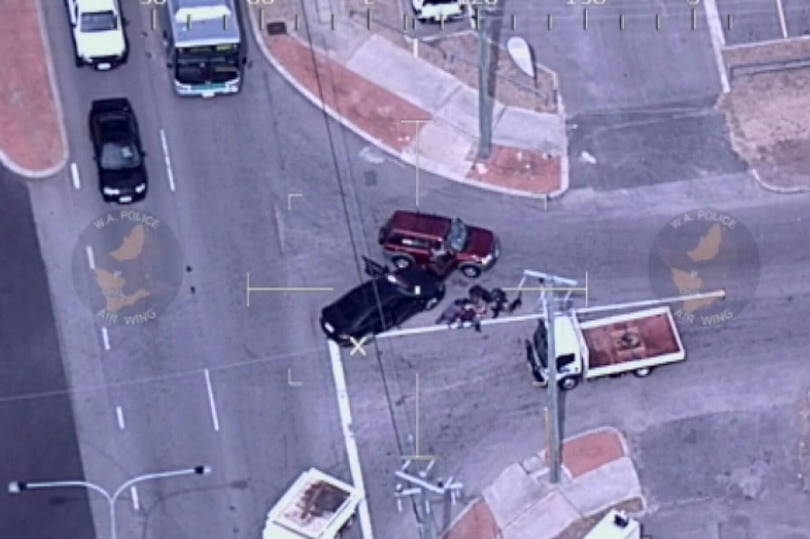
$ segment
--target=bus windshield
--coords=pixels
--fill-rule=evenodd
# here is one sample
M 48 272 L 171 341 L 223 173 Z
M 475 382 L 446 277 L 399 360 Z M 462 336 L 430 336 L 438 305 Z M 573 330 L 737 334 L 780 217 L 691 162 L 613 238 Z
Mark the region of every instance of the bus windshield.
M 200 47 L 178 48 L 176 52 L 176 66 L 175 71 L 176 79 L 179 83 L 192 85 L 227 82 L 238 78 L 240 74 L 239 46 L 235 44 Z

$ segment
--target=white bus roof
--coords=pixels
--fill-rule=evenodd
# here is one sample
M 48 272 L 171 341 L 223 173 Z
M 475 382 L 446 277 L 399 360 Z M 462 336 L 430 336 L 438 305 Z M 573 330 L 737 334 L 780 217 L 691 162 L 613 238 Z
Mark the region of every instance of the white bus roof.
M 239 43 L 241 39 L 240 29 L 234 0 L 168 0 L 168 17 L 175 46 L 182 47 Z

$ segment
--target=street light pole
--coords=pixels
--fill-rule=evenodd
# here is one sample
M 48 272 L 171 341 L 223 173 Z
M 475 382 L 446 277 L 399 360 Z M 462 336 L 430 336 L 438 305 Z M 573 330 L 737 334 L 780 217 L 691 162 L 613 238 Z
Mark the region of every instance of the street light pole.
M 552 303 L 550 307 L 547 295 L 548 293 L 545 289 L 543 293 L 544 320 L 546 324 L 547 358 L 549 369 L 549 378 L 548 382 L 550 418 L 548 448 L 549 456 L 549 479 L 551 483 L 558 483 L 561 465 L 560 415 L 559 406 L 559 394 L 557 364 L 557 358 L 555 348 L 555 322 L 556 306 L 554 302 L 554 292 L 552 291 Z M 550 287 L 554 287 L 553 281 Z
M 491 108 L 489 104 L 489 77 L 490 47 L 487 39 L 486 26 L 486 17 L 482 16 L 482 6 L 477 6 L 475 14 L 475 24 L 478 32 L 479 46 L 479 144 L 478 158 L 483 159 L 489 159 L 492 149 L 492 127 Z
M 108 501 L 110 516 L 110 529 L 111 539 L 117 539 L 116 524 L 115 503 L 120 495 L 128 488 L 140 482 L 186 475 L 207 475 L 212 472 L 209 466 L 197 466 L 192 468 L 148 474 L 137 476 L 127 481 L 117 488 L 113 495 L 102 487 L 90 482 L 79 480 L 47 482 L 9 482 L 8 487 L 9 494 L 16 494 L 25 490 L 51 488 L 82 487 L 100 493 Z

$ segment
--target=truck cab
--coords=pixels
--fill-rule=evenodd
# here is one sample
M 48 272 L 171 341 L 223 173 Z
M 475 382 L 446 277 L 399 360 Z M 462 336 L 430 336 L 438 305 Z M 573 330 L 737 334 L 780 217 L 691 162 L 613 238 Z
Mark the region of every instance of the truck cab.
M 669 306 L 649 309 L 586 321 L 578 319 L 586 310 L 577 310 L 556 314 L 554 318 L 554 346 L 557 357 L 557 379 L 559 387 L 564 390 L 574 389 L 582 379 L 592 379 L 604 376 L 615 376 L 631 372 L 640 377 L 648 376 L 654 367 L 683 360 L 687 357 Z M 547 323 L 541 320 L 531 339 L 525 341 L 527 357 L 534 379 L 542 385 L 546 385 L 550 377 L 547 356 Z
M 604 517 L 583 539 L 644 539 L 641 534 L 641 526 L 639 522 L 627 516 L 624 512 L 613 509 L 607 513 Z
M 557 362 L 558 382 L 561 388 L 571 389 L 577 384 L 573 382 L 582 375 L 583 363 L 581 356 L 581 347 L 575 328 L 569 315 L 560 315 L 555 318 L 555 350 L 557 354 Z M 540 320 L 531 340 L 526 342 L 527 359 L 533 376 L 536 382 L 543 386 L 547 385 L 549 378 L 548 356 L 547 325 L 546 320 Z

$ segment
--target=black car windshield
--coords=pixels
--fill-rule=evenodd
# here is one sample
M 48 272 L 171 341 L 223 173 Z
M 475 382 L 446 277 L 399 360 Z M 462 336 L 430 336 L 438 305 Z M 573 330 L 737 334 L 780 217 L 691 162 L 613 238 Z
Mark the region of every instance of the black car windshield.
M 90 33 L 95 32 L 103 32 L 117 29 L 118 25 L 117 17 L 114 12 L 110 11 L 85 13 L 81 17 L 80 27 L 81 31 Z
M 446 241 L 450 248 L 457 252 L 463 251 L 466 245 L 468 237 L 468 230 L 466 225 L 459 219 L 453 219 L 451 223 L 450 229 L 446 237 Z
M 178 49 L 176 56 L 176 69 L 175 73 L 177 81 L 184 84 L 224 83 L 239 78 L 239 51 L 237 45 L 221 45 L 223 46 L 199 47 Z
M 100 164 L 101 168 L 107 170 L 116 170 L 136 168 L 141 165 L 141 157 L 137 147 L 132 141 L 119 141 L 117 142 L 109 142 L 104 144 L 101 149 Z

